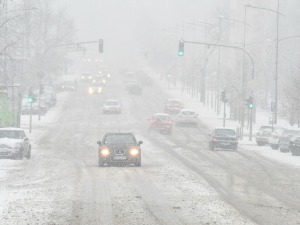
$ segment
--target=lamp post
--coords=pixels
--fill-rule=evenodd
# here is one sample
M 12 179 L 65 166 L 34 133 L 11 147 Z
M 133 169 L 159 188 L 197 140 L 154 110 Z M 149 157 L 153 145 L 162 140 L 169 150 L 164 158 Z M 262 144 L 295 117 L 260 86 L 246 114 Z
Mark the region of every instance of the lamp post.
M 245 22 L 246 20 L 246 10 L 247 8 L 258 9 L 267 11 L 271 12 L 276 13 L 277 17 L 276 26 L 276 42 L 275 49 L 276 47 L 275 66 L 275 88 L 274 93 L 275 103 L 275 107 L 273 116 L 273 120 L 274 124 L 277 124 L 278 106 L 278 65 L 279 47 L 279 15 L 284 16 L 286 16 L 279 12 L 280 6 L 280 0 L 277 0 L 277 11 L 270 9 L 262 7 L 253 6 L 249 4 L 245 5 Z M 245 32 L 245 29 L 244 30 Z

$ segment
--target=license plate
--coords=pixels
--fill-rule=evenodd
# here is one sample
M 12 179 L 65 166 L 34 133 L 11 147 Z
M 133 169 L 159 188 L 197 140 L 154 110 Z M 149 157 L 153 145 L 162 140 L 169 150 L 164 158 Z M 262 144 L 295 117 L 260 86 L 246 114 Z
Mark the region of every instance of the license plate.
M 115 155 L 114 160 L 126 160 L 126 156 L 116 156 Z
M 226 146 L 232 145 L 230 143 L 226 142 L 222 142 L 221 145 Z

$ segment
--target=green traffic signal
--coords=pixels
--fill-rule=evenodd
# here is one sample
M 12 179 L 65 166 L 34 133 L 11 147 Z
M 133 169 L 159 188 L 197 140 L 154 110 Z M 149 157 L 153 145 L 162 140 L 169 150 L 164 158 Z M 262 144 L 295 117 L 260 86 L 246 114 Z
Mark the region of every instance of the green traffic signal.
M 184 54 L 184 41 L 182 40 L 179 41 L 179 47 L 178 54 L 181 58 Z
M 33 98 L 32 97 L 28 97 L 28 102 L 31 103 L 33 102 Z
M 250 103 L 248 106 L 249 109 L 252 109 L 254 107 L 253 103 Z

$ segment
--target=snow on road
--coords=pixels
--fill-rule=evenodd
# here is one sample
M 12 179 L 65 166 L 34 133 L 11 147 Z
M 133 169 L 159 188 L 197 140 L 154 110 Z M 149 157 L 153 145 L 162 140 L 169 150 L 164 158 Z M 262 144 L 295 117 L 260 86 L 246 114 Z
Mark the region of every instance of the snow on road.
M 173 135 L 167 136 L 147 131 L 147 119 L 154 113 L 162 111 L 162 106 L 168 95 L 156 87 L 145 89 L 143 96 L 131 96 L 122 90 L 118 82 L 110 84 L 117 86 L 109 88 L 102 96 L 87 96 L 84 88 L 76 93 L 64 94 L 56 108 L 40 121 L 34 121 L 34 128 L 30 138 L 34 146 L 32 159 L 23 161 L 1 160 L 0 197 L 0 211 L 1 225 L 24 224 L 156 224 L 282 224 L 297 224 L 300 210 L 298 206 L 299 198 L 297 183 L 292 183 L 292 189 L 285 189 L 292 178 L 299 179 L 298 175 L 290 177 L 291 168 L 282 169 L 280 165 L 261 157 L 252 151 L 240 152 L 211 152 L 207 150 L 206 128 L 175 128 Z M 138 168 L 130 166 L 98 168 L 97 163 L 97 143 L 105 132 L 114 132 L 117 131 L 133 131 L 139 140 L 143 140 L 142 151 L 142 167 Z M 109 98 L 120 98 L 123 109 L 121 115 L 103 115 L 101 109 L 103 101 Z M 116 93 L 108 90 L 117 88 L 120 92 Z M 27 126 L 23 119 L 23 126 Z

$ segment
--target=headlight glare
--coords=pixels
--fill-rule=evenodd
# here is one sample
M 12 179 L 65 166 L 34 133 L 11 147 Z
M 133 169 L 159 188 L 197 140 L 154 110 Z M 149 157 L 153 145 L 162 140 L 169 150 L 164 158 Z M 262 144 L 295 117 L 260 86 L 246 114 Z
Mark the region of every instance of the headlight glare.
M 139 149 L 135 148 L 132 148 L 130 151 L 130 155 L 135 156 L 139 154 Z
M 108 148 L 105 148 L 101 149 L 101 153 L 103 156 L 107 156 L 111 153 L 110 152 Z

